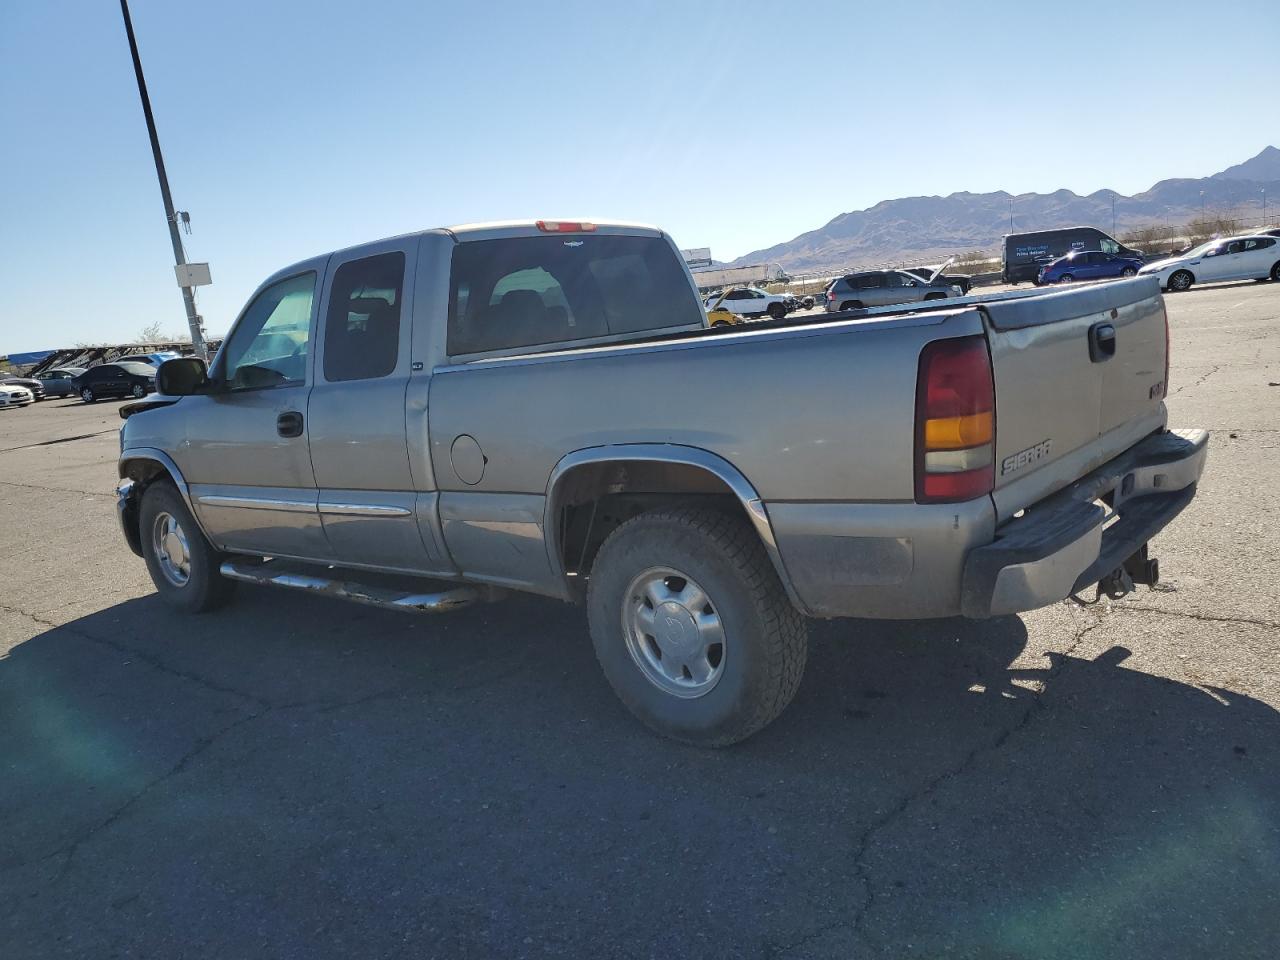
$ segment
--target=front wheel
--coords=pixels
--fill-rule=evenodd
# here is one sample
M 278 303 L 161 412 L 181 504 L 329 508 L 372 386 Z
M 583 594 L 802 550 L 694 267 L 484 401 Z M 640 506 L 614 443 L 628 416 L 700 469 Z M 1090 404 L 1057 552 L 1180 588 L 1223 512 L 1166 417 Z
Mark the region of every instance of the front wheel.
M 775 320 L 781 320 L 785 318 L 787 314 L 786 307 L 779 303 L 769 304 L 767 312 L 770 317 Z
M 1194 277 L 1189 271 L 1183 270 L 1179 270 L 1172 274 L 1169 279 L 1167 285 L 1167 289 L 1173 291 L 1186 291 L 1191 287 L 1194 281 Z
M 140 384 L 135 384 L 131 389 L 131 396 L 136 399 L 141 399 L 146 397 L 147 393 L 146 389 Z
M 1269 275 L 1271 280 L 1274 282 L 1280 282 L 1280 262 L 1277 262 L 1272 268 Z
M 635 716 L 659 734 L 701 746 L 726 746 L 749 737 L 775 719 L 793 698 L 802 676 L 807 653 L 805 621 L 792 606 L 755 532 L 742 517 L 714 510 L 678 506 L 642 514 L 618 527 L 601 547 L 591 571 L 587 600 L 590 631 L 597 658 L 615 693 Z
M 86 387 L 87 388 L 82 389 L 80 393 L 81 398 L 84 403 L 88 404 L 95 403 L 96 397 L 91 389 Z
M 231 594 L 234 584 L 220 575 L 220 556 L 205 538 L 177 489 L 168 481 L 152 483 L 143 494 L 139 520 L 143 555 L 151 577 L 162 600 L 174 607 L 189 613 L 206 612 L 224 604 Z

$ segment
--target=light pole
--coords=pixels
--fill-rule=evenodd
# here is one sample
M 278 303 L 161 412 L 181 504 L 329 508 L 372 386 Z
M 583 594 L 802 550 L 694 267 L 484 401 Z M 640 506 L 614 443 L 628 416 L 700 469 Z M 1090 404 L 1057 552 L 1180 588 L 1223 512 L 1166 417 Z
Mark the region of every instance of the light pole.
M 176 264 L 181 267 L 186 261 L 161 151 L 130 15 L 126 0 L 121 0 L 121 8 L 129 44 L 138 88 L 141 100 L 168 225 Z M 193 286 L 181 285 L 193 350 L 196 355 L 207 361 L 207 351 L 194 302 L 194 290 Z
M 1265 227 L 1267 222 L 1266 205 L 1267 205 L 1266 196 L 1266 188 L 1264 187 L 1260 189 L 1262 197 L 1262 226 Z
M 1009 231 L 1011 235 L 1014 232 L 1013 223 L 1013 198 L 1009 197 Z
M 1114 237 L 1116 233 L 1116 225 L 1115 202 L 1115 195 L 1113 194 L 1111 198 L 1112 229 L 1112 236 Z
M 1204 190 L 1200 190 L 1199 192 L 1201 203 L 1201 219 L 1203 220 L 1205 217 L 1205 194 Z

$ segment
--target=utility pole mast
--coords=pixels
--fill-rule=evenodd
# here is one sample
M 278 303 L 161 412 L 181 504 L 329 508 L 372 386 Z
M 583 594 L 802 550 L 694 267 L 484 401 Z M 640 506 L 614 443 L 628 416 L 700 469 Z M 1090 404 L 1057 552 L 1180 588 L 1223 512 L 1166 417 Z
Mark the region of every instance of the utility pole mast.
M 133 65 L 148 132 L 172 244 L 176 264 L 179 268 L 186 264 L 186 260 L 162 155 L 130 15 L 127 0 L 120 0 L 122 13 L 132 57 Z M 181 285 L 182 292 L 194 354 L 208 361 L 207 350 L 199 318 L 195 310 L 194 287 L 190 285 Z

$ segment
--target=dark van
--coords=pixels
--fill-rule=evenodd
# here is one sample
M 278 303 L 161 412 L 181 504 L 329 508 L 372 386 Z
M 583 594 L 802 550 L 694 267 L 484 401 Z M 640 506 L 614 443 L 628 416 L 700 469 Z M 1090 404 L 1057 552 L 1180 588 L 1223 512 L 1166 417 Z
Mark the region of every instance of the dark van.
M 1126 247 L 1105 233 L 1093 227 L 1079 226 L 1074 227 L 1007 235 L 1005 239 L 1002 278 L 1005 283 L 1036 281 L 1041 267 L 1073 251 L 1098 251 L 1126 257 L 1142 258 L 1142 252 Z

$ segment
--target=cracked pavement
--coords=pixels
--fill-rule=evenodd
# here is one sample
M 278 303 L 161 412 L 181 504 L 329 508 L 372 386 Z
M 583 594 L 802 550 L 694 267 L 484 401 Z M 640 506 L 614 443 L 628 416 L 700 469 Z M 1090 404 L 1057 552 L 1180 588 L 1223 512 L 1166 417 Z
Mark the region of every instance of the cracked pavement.
M 243 587 L 230 609 L 191 619 L 166 610 L 116 530 L 113 505 L 116 405 L 55 401 L 0 416 L 0 517 L 9 549 L 0 556 L 0 950 L 3 957 L 570 957 L 919 958 L 1272 957 L 1280 934 L 1280 613 L 1276 426 L 1280 376 L 1280 286 L 1231 283 L 1168 298 L 1173 331 L 1171 424 L 1213 429 L 1209 469 L 1196 502 L 1153 545 L 1166 580 L 1160 589 L 1087 609 L 1065 604 L 991 622 L 815 622 L 809 666 L 797 699 L 777 723 L 738 748 L 708 753 L 651 737 L 618 706 L 595 666 L 581 610 L 530 596 L 432 618 L 389 613 L 322 598 Z

